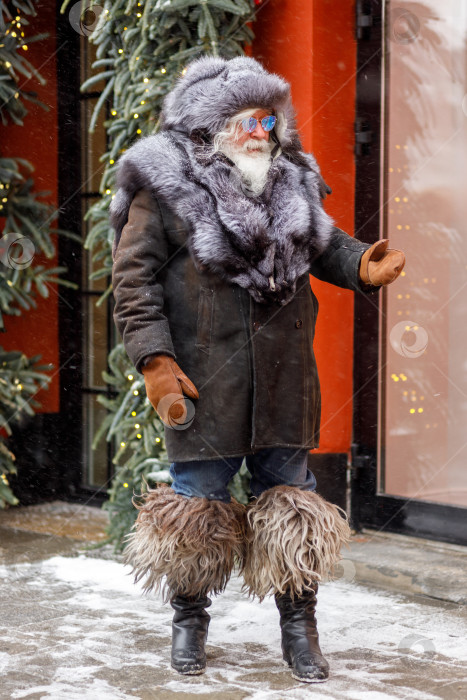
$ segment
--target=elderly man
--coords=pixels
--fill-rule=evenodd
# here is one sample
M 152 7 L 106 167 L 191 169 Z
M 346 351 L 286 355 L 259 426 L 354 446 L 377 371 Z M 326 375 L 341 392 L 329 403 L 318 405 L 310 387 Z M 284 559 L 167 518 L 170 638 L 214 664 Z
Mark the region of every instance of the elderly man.
M 273 593 L 280 615 L 283 655 L 296 679 L 310 683 L 326 680 L 329 667 L 319 648 L 315 611 L 318 583 L 333 567 L 350 532 L 344 513 L 315 493 L 316 479 L 307 466 L 308 450 L 318 447 L 320 411 L 319 381 L 312 347 L 318 304 L 310 286 L 309 274 L 342 287 L 368 293 L 396 279 L 405 261 L 402 252 L 386 250 L 387 240 L 369 246 L 336 229 L 320 202 L 328 191 L 313 157 L 303 152 L 295 124 L 289 85 L 251 58 L 224 59 L 206 56 L 191 63 L 164 101 L 160 134 L 138 140 L 120 159 L 116 195 L 111 206 L 111 220 L 115 229 L 114 268 L 115 319 L 131 361 L 144 376 L 148 398 L 163 421 L 173 484 L 146 492 L 127 550 L 127 558 L 148 591 L 163 588 L 175 611 L 173 623 L 172 666 L 182 674 L 203 673 L 211 594 L 222 592 L 237 561 L 249 593 L 261 599 Z M 245 460 L 251 475 L 252 503 L 246 508 L 232 499 L 226 486 Z

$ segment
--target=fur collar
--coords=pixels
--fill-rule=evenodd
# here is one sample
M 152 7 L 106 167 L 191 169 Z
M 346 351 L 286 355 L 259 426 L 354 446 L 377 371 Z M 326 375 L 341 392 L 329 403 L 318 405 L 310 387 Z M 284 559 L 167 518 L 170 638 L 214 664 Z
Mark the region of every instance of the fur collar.
M 274 301 L 285 305 L 295 293 L 297 279 L 309 270 L 311 262 L 326 246 L 333 226 L 332 220 L 323 209 L 320 196 L 321 179 L 316 161 L 311 155 L 301 154 L 304 165 L 297 165 L 282 154 L 273 160 L 265 189 L 259 197 L 250 197 L 242 186 L 239 170 L 221 153 L 208 156 L 202 141 L 171 129 L 140 139 L 120 158 L 117 176 L 117 192 L 110 206 L 111 222 L 116 231 L 115 247 L 128 217 L 128 211 L 135 192 L 146 187 L 187 224 L 189 250 L 196 264 L 217 274 L 227 281 L 247 289 L 257 302 Z

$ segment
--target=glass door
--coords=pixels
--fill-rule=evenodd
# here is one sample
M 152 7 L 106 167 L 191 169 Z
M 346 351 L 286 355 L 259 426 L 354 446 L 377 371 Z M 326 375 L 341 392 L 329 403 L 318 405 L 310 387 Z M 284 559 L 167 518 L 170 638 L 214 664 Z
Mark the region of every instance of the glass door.
M 453 0 L 413 2 L 387 0 L 382 6 L 381 54 L 372 60 L 380 64 L 379 178 L 379 238 L 389 238 L 391 247 L 405 250 L 407 263 L 400 279 L 380 294 L 377 326 L 373 315 L 373 342 L 378 349 L 375 395 L 375 416 L 376 440 L 359 440 L 364 433 L 357 423 L 355 448 L 357 512 L 370 525 L 457 542 L 467 540 L 467 323 L 467 196 L 467 4 Z

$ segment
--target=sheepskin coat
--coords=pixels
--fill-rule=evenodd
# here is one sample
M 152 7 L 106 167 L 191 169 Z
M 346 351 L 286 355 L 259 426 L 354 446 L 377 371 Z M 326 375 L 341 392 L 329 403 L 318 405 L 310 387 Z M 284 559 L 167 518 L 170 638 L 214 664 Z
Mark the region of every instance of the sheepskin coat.
M 245 455 L 262 448 L 277 446 L 317 448 L 319 439 L 320 393 L 313 343 L 318 304 L 310 286 L 309 273 L 344 288 L 361 289 L 358 277 L 360 257 L 369 246 L 336 229 L 321 205 L 326 188 L 313 157 L 302 152 L 293 116 L 288 84 L 250 58 L 224 59 L 206 57 L 193 62 L 164 102 L 161 133 L 139 140 L 119 159 L 116 192 L 109 212 L 115 230 L 113 280 L 116 322 L 128 354 L 138 371 L 150 355 L 165 354 L 173 357 L 199 390 L 199 399 L 193 402 L 194 418 L 184 430 L 165 428 L 166 444 L 170 461 L 183 461 Z M 243 187 L 238 170 L 228 158 L 211 150 L 211 140 L 234 114 L 250 106 L 274 110 L 278 118 L 274 138 L 277 144 L 264 192 L 253 198 Z

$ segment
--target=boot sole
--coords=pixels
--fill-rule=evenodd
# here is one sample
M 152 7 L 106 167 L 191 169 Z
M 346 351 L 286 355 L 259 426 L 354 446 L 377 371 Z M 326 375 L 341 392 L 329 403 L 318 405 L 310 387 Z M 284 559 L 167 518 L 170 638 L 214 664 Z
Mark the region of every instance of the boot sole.
M 175 671 L 181 675 L 201 675 L 205 673 L 206 669 L 207 668 L 196 669 L 190 670 L 192 669 L 182 670 L 177 668 L 173 666 L 172 667 Z
M 327 678 L 321 678 L 323 679 L 313 678 L 301 677 L 292 672 L 292 677 L 297 680 L 301 682 L 310 683 L 323 683 L 330 679 Z

